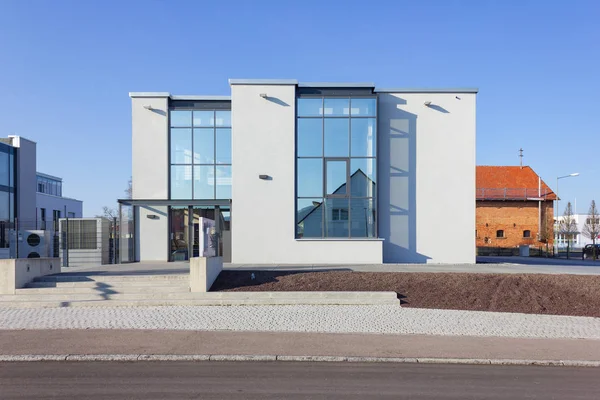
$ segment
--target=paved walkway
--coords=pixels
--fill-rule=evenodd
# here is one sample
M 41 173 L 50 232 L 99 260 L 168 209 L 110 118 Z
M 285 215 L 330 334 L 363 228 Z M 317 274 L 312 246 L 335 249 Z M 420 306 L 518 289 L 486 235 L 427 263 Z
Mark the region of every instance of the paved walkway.
M 0 328 L 7 329 L 145 329 L 170 330 L 282 332 L 412 334 L 462 336 L 529 338 L 571 338 L 600 339 L 600 318 L 557 316 L 447 310 L 412 309 L 393 306 L 206 306 L 140 307 L 136 308 L 122 307 L 92 308 L 0 309 Z
M 101 330 L 47 330 L 42 332 L 34 330 L 18 331 L 0 330 L 0 356 L 21 355 L 57 355 L 61 354 L 82 355 L 110 354 L 201 355 L 254 355 L 358 357 L 480 359 L 541 360 L 570 360 L 593 361 L 600 360 L 600 342 L 586 340 L 564 339 L 545 339 L 458 337 L 422 335 L 390 335 L 311 333 L 253 332 L 222 331 L 218 332 L 193 331 Z
M 600 275 L 600 261 L 567 260 L 526 257 L 478 257 L 478 264 L 383 264 L 369 265 L 355 264 L 329 265 L 317 264 L 313 265 L 271 264 L 266 265 L 256 264 L 235 264 L 229 263 L 224 265 L 224 270 L 261 270 L 284 271 L 290 270 L 301 271 L 341 270 L 371 272 L 447 272 L 460 273 L 464 272 L 473 273 L 526 273 L 561 274 Z M 73 274 L 126 275 L 145 274 L 179 274 L 189 272 L 189 262 L 142 262 L 141 263 L 63 268 L 63 272 Z

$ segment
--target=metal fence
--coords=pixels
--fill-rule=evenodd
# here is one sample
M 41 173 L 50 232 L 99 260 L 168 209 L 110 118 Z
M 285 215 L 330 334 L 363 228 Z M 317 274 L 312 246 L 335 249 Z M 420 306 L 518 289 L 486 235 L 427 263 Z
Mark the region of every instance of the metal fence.
M 121 244 L 127 253 L 125 261 L 133 259 L 131 253 L 133 249 L 133 234 L 126 234 L 122 243 L 120 239 L 121 231 L 118 219 L 94 218 L 63 218 L 51 221 L 33 221 L 29 220 L 21 221 L 16 218 L 14 223 L 0 221 L 0 258 L 30 258 L 51 257 L 60 258 L 62 266 L 86 266 L 119 263 L 120 258 L 119 248 Z M 132 231 L 131 222 L 126 221 L 125 231 Z
M 476 199 L 481 200 L 549 200 L 549 196 L 554 193 L 543 188 L 540 193 L 538 188 L 476 188 Z

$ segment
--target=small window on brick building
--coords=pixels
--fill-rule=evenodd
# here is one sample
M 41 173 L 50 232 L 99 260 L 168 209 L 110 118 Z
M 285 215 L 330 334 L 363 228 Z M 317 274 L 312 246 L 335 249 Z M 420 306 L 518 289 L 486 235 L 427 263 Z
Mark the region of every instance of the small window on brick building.
M 524 230 L 523 233 L 523 238 L 530 238 L 531 236 L 531 231 L 529 230 Z
M 496 237 L 499 238 L 504 238 L 504 230 L 497 230 L 496 233 Z

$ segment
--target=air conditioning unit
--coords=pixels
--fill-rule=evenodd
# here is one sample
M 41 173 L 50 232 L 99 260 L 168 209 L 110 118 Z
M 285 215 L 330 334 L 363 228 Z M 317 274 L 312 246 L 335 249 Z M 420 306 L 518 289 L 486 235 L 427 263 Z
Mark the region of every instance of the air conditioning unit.
M 49 257 L 51 240 L 49 231 L 40 230 L 23 230 L 16 233 L 12 231 L 10 243 L 11 250 L 16 251 L 18 247 L 18 258 L 42 258 Z

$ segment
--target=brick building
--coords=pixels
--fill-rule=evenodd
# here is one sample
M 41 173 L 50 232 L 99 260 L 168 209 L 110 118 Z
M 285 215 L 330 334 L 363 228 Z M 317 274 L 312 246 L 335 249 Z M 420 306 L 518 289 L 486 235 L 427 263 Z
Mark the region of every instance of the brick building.
M 555 194 L 537 174 L 529 166 L 477 166 L 476 173 L 476 247 L 492 247 L 513 248 L 520 245 L 545 246 L 553 246 L 553 201 L 557 199 Z

